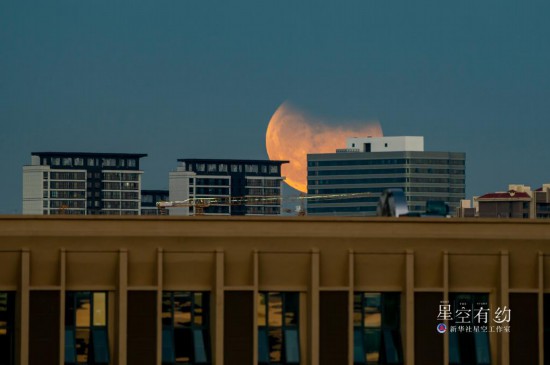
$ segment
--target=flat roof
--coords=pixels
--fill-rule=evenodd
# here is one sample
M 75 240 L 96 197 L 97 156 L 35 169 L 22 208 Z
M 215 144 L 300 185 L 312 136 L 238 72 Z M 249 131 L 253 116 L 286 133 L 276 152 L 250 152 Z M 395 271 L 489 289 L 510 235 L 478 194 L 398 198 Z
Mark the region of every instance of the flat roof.
M 72 157 L 76 156 L 89 157 L 110 157 L 129 158 L 127 157 L 134 158 L 140 158 L 148 156 L 147 154 L 139 153 L 106 153 L 84 152 L 31 152 L 31 155 L 35 156 L 48 157 L 54 157 L 58 156 L 63 157 Z
M 238 164 L 275 164 L 280 165 L 285 163 L 289 163 L 291 161 L 283 160 L 260 160 L 238 159 L 211 159 L 205 158 L 207 159 L 199 158 L 186 158 L 182 159 L 178 159 L 177 162 L 198 163 L 215 163 Z

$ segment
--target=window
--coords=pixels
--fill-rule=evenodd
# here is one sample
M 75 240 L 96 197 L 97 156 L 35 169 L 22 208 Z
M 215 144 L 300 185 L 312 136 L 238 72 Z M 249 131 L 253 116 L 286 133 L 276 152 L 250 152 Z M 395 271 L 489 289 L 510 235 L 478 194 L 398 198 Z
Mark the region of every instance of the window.
M 153 195 L 142 195 L 142 203 L 153 203 Z
M 166 365 L 171 364 L 211 364 L 210 349 L 209 322 L 209 294 L 205 292 L 164 292 L 162 304 L 162 363 Z
M 63 166 L 72 166 L 72 158 L 68 157 L 69 158 L 63 158 L 62 160 Z
M 65 364 L 77 365 L 84 364 L 110 364 L 109 348 L 107 327 L 108 323 L 107 310 L 107 292 L 66 292 L 65 322 Z
M 60 158 L 56 157 L 52 158 L 51 159 L 51 164 L 54 165 L 59 166 L 60 164 Z
M 136 167 L 137 165 L 137 163 L 135 159 L 128 159 L 127 162 L 127 166 L 130 167 Z
M 258 315 L 258 354 L 259 364 L 300 364 L 299 329 L 299 292 L 259 292 Z
M 116 161 L 117 163 L 116 159 L 110 158 L 103 158 L 102 161 L 102 166 L 105 167 L 115 167 L 117 166 Z
M 403 364 L 402 350 L 400 328 L 400 293 L 354 293 L 354 364 Z
M 258 165 L 250 164 L 246 164 L 245 167 L 245 172 L 250 173 L 258 173 L 259 169 Z
M 454 365 L 462 364 L 483 365 L 487 365 L 491 364 L 489 338 L 488 332 L 475 332 L 449 332 L 449 364 Z M 474 313 L 481 310 L 482 308 L 489 309 L 488 294 L 480 293 L 450 293 L 450 303 L 453 311 L 468 314 L 465 316 L 460 316 L 456 313 L 450 323 L 451 326 L 475 326 L 474 317 Z
M 205 170 L 205 164 L 201 164 L 203 163 L 200 164 L 196 164 L 196 168 L 198 172 L 204 172 Z
M 95 163 L 95 159 L 93 158 L 88 158 L 87 161 L 88 166 L 93 166 L 97 165 Z
M 10 365 L 15 364 L 15 348 L 14 344 L 15 338 L 14 332 L 15 328 L 14 326 L 15 318 L 15 307 L 14 309 L 15 297 L 14 292 L 0 292 L 0 364 Z
M 218 168 L 219 170 L 219 172 L 227 172 L 228 170 L 228 165 L 226 164 L 219 164 Z
M 269 172 L 272 174 L 277 174 L 279 169 L 278 166 L 274 165 L 271 165 L 269 168 Z
M 207 167 L 207 171 L 210 172 L 216 172 L 217 170 L 217 165 L 215 164 L 208 164 Z

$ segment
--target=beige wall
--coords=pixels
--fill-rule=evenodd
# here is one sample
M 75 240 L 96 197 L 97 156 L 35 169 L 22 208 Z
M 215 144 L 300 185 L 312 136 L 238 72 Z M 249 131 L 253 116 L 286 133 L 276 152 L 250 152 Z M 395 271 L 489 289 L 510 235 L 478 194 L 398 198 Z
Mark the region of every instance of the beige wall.
M 28 291 L 33 290 L 109 290 L 112 313 L 110 334 L 113 364 L 125 364 L 126 294 L 128 290 L 151 290 L 161 294 L 163 290 L 207 290 L 212 292 L 213 352 L 216 364 L 223 364 L 223 292 L 229 290 L 282 290 L 302 292 L 303 318 L 301 324 L 303 364 L 318 364 L 318 340 L 319 292 L 325 290 L 345 291 L 351 294 L 355 291 L 402 291 L 403 317 L 403 348 L 407 364 L 414 364 L 414 292 L 439 291 L 447 298 L 449 292 L 489 292 L 491 302 L 501 306 L 508 305 L 509 292 L 538 293 L 542 305 L 542 294 L 550 291 L 550 222 L 518 220 L 464 219 L 321 218 L 295 217 L 284 218 L 190 217 L 104 217 L 4 216 L 0 218 L 0 290 L 18 290 L 20 300 L 19 333 L 21 353 L 20 363 L 26 365 L 25 340 L 28 329 Z M 508 336 L 504 334 L 490 338 L 494 363 L 509 364 Z M 352 320 L 350 316 L 349 339 L 352 335 Z M 542 329 L 542 313 L 538 323 Z M 539 356 L 542 362 L 542 342 Z

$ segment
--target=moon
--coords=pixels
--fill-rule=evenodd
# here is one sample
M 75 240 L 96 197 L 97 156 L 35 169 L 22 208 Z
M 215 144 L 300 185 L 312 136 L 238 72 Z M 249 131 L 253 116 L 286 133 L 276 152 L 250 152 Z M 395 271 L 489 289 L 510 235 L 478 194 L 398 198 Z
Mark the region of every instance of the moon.
M 351 126 L 336 126 L 328 125 L 318 118 L 310 116 L 287 102 L 283 102 L 271 118 L 266 133 L 266 149 L 270 160 L 287 160 L 291 162 L 282 166 L 282 175 L 286 177 L 285 182 L 295 189 L 301 192 L 307 192 L 307 153 L 334 153 L 337 148 L 346 148 L 346 138 L 353 137 L 364 137 L 368 136 L 377 137 L 383 136 L 382 129 L 378 121 L 356 122 Z

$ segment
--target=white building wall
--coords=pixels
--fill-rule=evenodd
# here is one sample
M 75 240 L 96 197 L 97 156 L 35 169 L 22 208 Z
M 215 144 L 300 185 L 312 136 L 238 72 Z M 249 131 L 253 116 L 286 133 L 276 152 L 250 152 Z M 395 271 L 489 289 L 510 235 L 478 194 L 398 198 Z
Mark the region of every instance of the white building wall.
M 22 214 L 34 214 L 43 215 L 43 172 L 49 171 L 49 166 L 38 166 L 32 165 L 23 167 L 23 205 Z
M 359 152 L 365 152 L 365 144 L 370 144 L 371 148 L 370 152 L 391 152 L 414 151 L 424 151 L 424 137 L 418 136 L 397 136 L 393 137 L 355 137 L 347 138 L 346 143 L 346 149 L 359 149 Z
M 169 173 L 169 201 L 184 201 L 190 198 L 189 191 L 190 183 L 190 179 L 195 177 L 197 173 L 186 171 L 185 172 L 183 167 L 178 167 L 177 170 Z M 179 207 L 177 208 L 170 208 L 170 215 L 183 216 L 190 216 L 189 207 Z

